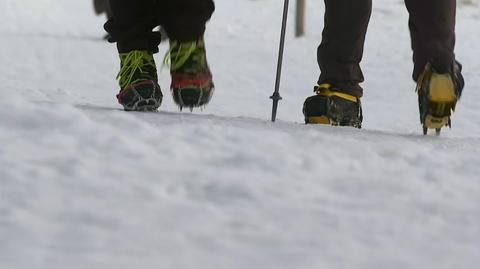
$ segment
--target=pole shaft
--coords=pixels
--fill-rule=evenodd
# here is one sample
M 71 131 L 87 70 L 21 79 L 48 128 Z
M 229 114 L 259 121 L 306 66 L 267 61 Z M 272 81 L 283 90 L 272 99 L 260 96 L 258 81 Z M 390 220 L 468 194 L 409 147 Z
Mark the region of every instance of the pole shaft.
M 272 122 L 274 122 L 276 118 L 277 109 L 278 105 L 278 101 L 282 99 L 279 93 L 280 84 L 283 60 L 284 48 L 286 32 L 286 28 L 288 15 L 289 0 L 285 0 L 284 4 L 281 33 L 280 40 L 279 50 L 277 66 L 275 86 L 275 90 L 273 94 L 270 98 L 273 99 L 272 116 Z
M 305 33 L 305 0 L 296 0 L 296 14 L 295 31 L 295 35 L 296 37 L 300 37 L 304 35 Z

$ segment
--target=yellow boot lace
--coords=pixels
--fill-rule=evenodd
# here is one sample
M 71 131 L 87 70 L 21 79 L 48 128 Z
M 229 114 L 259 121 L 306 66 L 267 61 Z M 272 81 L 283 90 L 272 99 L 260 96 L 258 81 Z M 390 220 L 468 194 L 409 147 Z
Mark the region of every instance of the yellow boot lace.
M 119 82 L 120 86 L 122 89 L 129 85 L 133 84 L 144 79 L 141 78 L 134 80 L 134 77 L 137 71 L 140 71 L 141 73 L 146 72 L 145 67 L 153 67 L 155 70 L 155 62 L 152 54 L 147 51 L 143 51 L 135 50 L 130 52 L 120 54 L 121 64 L 121 68 L 116 78 Z

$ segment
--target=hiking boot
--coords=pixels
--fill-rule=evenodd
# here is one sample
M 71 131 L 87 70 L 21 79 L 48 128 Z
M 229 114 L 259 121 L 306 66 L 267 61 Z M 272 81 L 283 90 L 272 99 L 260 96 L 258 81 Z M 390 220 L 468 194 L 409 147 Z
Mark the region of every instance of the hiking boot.
M 464 85 L 464 81 L 461 72 L 462 67 L 457 61 L 450 67 L 444 68 L 438 67 L 434 67 L 431 63 L 427 63 L 424 70 L 418 78 L 416 90 L 418 94 L 418 99 L 421 125 L 423 125 L 423 132 L 426 136 L 428 129 L 435 129 L 437 135 L 439 135 L 442 127 L 446 126 L 451 127 L 451 114 L 455 109 L 457 101 L 460 99 Z
M 348 94 L 342 92 L 338 89 L 329 84 L 322 84 L 315 87 L 314 91 L 316 95 L 309 97 L 305 100 L 303 107 L 303 113 L 305 117 L 305 124 L 326 124 L 336 126 L 349 126 L 357 128 L 361 128 L 363 118 L 362 113 L 361 103 L 358 97 Z
M 135 50 L 130 52 L 120 54 L 121 64 L 121 68 L 117 77 L 121 89 L 117 97 L 119 103 L 123 106 L 126 111 L 156 111 L 161 104 L 163 97 L 160 87 L 158 83 L 155 61 L 154 62 L 153 54 L 147 51 L 141 51 Z
M 170 59 L 171 83 L 171 90 L 174 101 L 180 108 L 187 107 L 191 110 L 195 107 L 201 107 L 208 104 L 212 96 L 214 90 L 214 86 L 211 73 L 207 61 L 205 47 L 203 39 L 190 42 L 182 42 L 172 41 L 170 45 L 170 49 L 167 55 Z

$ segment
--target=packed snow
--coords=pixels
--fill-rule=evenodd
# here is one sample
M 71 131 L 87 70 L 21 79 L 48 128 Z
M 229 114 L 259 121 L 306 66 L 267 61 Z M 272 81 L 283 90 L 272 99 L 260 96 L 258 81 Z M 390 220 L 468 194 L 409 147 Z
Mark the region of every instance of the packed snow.
M 115 46 L 102 41 L 104 17 L 95 17 L 91 1 L 1 0 L 0 5 L 0 83 L 0 269 L 76 268 L 255 269 L 361 268 L 365 269 L 478 268 L 480 256 L 480 61 L 478 56 L 480 9 L 478 1 L 460 1 L 457 20 L 457 57 L 464 65 L 467 86 L 450 130 L 445 129 L 440 137 L 422 135 L 413 83 L 410 78 L 412 65 L 407 24 L 408 15 L 401 0 L 374 1 L 374 10 L 366 42 L 363 65 L 365 76 L 364 129 L 304 125 L 301 110 L 304 99 L 311 94 L 319 72 L 316 62 L 316 48 L 321 38 L 323 1 L 307 1 L 307 35 L 299 40 L 293 37 L 293 7 L 290 13 L 278 119 L 276 123 L 269 122 L 280 27 L 283 4 L 281 0 L 216 0 L 217 10 L 208 26 L 206 38 L 209 61 L 215 78 L 216 92 L 210 105 L 202 111 L 180 112 L 168 95 L 169 80 L 168 67 L 160 72 L 160 83 L 166 96 L 159 113 L 126 113 L 116 102 L 117 85 L 115 79 L 119 64 Z M 163 43 L 156 58 L 159 65 L 168 46 Z

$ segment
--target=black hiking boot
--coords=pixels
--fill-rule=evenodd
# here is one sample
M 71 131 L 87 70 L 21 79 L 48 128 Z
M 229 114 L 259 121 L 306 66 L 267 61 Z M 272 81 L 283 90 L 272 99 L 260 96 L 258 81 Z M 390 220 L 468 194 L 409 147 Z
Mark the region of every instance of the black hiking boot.
M 451 127 L 451 114 L 455 109 L 457 102 L 460 98 L 464 85 L 464 80 L 461 72 L 462 66 L 457 62 L 447 68 L 435 67 L 430 63 L 426 65 L 424 70 L 418 79 L 416 90 L 418 94 L 418 99 L 421 125 L 423 125 L 423 132 L 425 136 L 429 129 L 435 129 L 437 135 L 439 135 L 442 127 L 446 126 Z
M 208 66 L 203 38 L 197 41 L 180 43 L 173 40 L 170 45 L 170 50 L 167 56 L 170 60 L 171 82 L 171 90 L 174 101 L 180 108 L 187 107 L 192 111 L 194 107 L 202 107 L 208 104 L 214 92 L 214 86 L 211 72 Z
M 362 113 L 361 103 L 359 98 L 355 96 L 341 92 L 329 84 L 322 84 L 315 87 L 314 91 L 316 95 L 309 97 L 305 100 L 303 107 L 303 113 L 305 117 L 305 124 L 324 124 L 336 126 L 349 126 L 357 128 L 361 128 L 363 118 Z
M 119 103 L 123 106 L 126 111 L 156 111 L 161 104 L 163 97 L 160 87 L 158 83 L 156 66 L 154 61 L 153 54 L 147 51 L 140 51 L 137 50 L 120 54 L 121 64 L 121 69 L 117 77 L 121 89 L 117 97 Z

